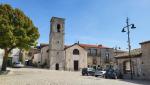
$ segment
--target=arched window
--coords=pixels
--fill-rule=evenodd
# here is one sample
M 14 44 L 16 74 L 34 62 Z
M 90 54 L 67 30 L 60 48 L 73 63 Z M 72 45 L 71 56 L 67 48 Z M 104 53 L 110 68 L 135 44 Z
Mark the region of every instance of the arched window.
M 57 24 L 57 32 L 60 32 L 61 26 L 60 24 Z
M 79 55 L 79 50 L 78 49 L 74 49 L 73 51 L 73 55 Z

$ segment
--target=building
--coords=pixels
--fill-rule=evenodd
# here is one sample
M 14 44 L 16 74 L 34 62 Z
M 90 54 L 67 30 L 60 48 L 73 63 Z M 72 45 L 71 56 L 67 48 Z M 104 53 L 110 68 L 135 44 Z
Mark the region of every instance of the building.
M 4 50 L 0 49 L 0 68 L 1 70 L 3 58 L 4 54 Z
M 149 79 L 150 81 L 150 41 L 147 41 L 140 43 L 142 51 L 142 59 L 140 60 L 142 60 L 141 64 L 142 70 L 143 79 Z
M 96 68 L 99 67 L 103 68 L 110 67 L 108 66 L 115 64 L 113 63 L 114 61 L 113 48 L 106 47 L 102 45 L 97 45 L 85 44 L 81 44 L 79 43 L 80 46 L 84 48 L 86 48 L 84 49 L 88 52 L 87 57 L 87 61 L 88 67 L 92 67 Z
M 123 77 L 126 78 L 130 78 L 131 74 L 130 76 L 131 72 L 130 63 L 130 58 L 128 52 L 124 52 L 126 53 L 121 53 L 115 56 L 116 60 L 117 68 L 121 73 L 122 75 L 123 73 Z M 140 79 L 142 75 L 141 72 L 141 61 L 142 55 L 141 48 L 137 49 L 131 50 L 131 54 L 132 68 L 133 78 Z
M 37 63 L 38 65 L 42 65 L 48 67 L 53 70 L 79 70 L 82 68 L 88 67 L 92 67 L 96 68 L 99 67 L 104 68 L 108 67 L 113 66 L 114 62 L 113 52 L 113 48 L 111 48 L 100 45 L 83 44 L 79 43 L 79 42 L 72 45 L 66 46 L 64 44 L 64 32 L 65 28 L 64 27 L 65 19 L 56 17 L 52 17 L 51 20 L 50 27 L 49 44 L 41 44 L 39 50 L 35 49 L 31 49 L 29 52 L 30 55 L 33 59 L 33 63 Z
M 25 60 L 26 63 L 24 64 L 31 66 L 32 65 L 36 66 L 40 66 L 40 62 L 38 61 L 42 61 L 38 59 L 41 59 L 40 52 L 41 54 L 41 49 L 38 45 L 37 47 L 31 47 L 29 51 L 27 53 L 26 51 L 24 52 Z
M 86 68 L 87 66 L 87 52 L 84 48 L 79 45 L 79 44 L 76 43 L 72 45 L 65 48 L 65 69 L 71 71 L 69 70 L 73 71 L 77 71 L 83 68 Z
M 21 56 L 21 52 L 22 53 L 20 49 L 16 48 L 14 49 L 12 49 L 10 56 L 11 58 L 12 56 L 12 63 L 18 63 Z
M 83 44 L 80 44 L 79 42 L 77 43 L 76 43 L 72 45 L 65 45 L 64 51 L 65 53 L 65 59 L 64 70 L 76 71 L 82 69 L 80 68 L 91 67 L 97 68 L 98 67 L 105 68 L 111 66 L 109 65 L 113 66 L 114 65 L 114 61 L 113 50 L 114 49 L 110 48 L 100 45 Z M 38 52 L 34 57 L 34 59 L 36 55 L 36 62 L 41 62 L 38 64 L 43 65 L 44 67 L 48 67 L 49 65 L 48 66 L 49 60 L 48 62 L 49 58 L 48 56 L 49 48 L 49 44 L 42 44 L 44 43 L 40 44 L 40 55 Z M 40 64 L 41 63 L 43 64 Z M 47 65 L 45 66 L 44 65 Z M 55 69 L 56 71 L 56 68 Z
M 31 49 L 29 52 L 30 55 L 33 60 L 34 63 L 37 63 L 44 66 L 45 65 L 51 69 L 54 70 L 80 70 L 81 68 L 90 67 L 96 67 L 94 68 L 100 67 L 104 67 L 109 66 L 113 64 L 113 50 L 114 49 L 110 48 L 100 45 L 96 45 L 84 44 L 76 43 L 72 45 L 68 46 L 65 46 L 64 43 L 64 32 L 65 28 L 64 27 L 65 19 L 56 17 L 52 17 L 51 20 L 50 27 L 49 44 L 42 44 L 41 43 L 40 48 L 37 52 L 37 49 Z M 80 54 L 74 54 L 74 50 L 72 50 L 76 48 L 76 53 L 78 49 Z
M 65 54 L 64 47 L 65 49 L 64 42 L 64 32 L 65 28 L 64 27 L 65 19 L 56 17 L 52 17 L 51 20 L 50 28 L 51 30 L 50 29 L 49 42 L 49 63 L 50 63 L 49 65 L 50 69 L 55 70 L 53 69 L 58 70 L 64 70 L 65 68 Z

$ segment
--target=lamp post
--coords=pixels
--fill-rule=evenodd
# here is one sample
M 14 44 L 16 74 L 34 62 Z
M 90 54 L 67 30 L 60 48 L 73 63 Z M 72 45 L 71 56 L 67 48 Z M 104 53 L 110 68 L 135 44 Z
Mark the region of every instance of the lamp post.
M 132 72 L 132 57 L 131 57 L 131 45 L 130 45 L 130 27 L 131 27 L 131 29 L 135 29 L 136 28 L 134 25 L 134 24 L 129 24 L 129 19 L 128 19 L 128 16 L 126 20 L 126 24 L 127 24 L 127 26 L 123 27 L 122 32 L 127 32 L 127 35 L 128 35 L 128 48 L 129 50 L 128 51 L 129 51 L 129 58 L 130 58 L 130 74 L 131 76 L 130 77 L 131 77 L 131 79 L 133 79 L 133 72 Z M 125 30 L 125 29 L 127 29 Z M 126 30 L 128 30 L 126 31 Z

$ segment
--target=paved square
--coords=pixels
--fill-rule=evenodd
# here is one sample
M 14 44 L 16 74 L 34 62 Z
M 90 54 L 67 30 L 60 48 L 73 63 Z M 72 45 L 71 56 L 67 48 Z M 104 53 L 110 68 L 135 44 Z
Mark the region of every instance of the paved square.
M 88 76 L 81 76 L 81 73 L 79 72 L 75 72 L 61 71 L 47 70 L 43 69 L 29 68 L 21 68 L 17 69 L 13 68 L 8 68 L 12 71 L 8 73 L 10 74 L 4 75 L 0 75 L 0 85 L 150 85 L 150 82 L 143 81 L 139 80 L 140 81 L 132 80 L 134 81 L 126 80 L 121 80 L 107 79 L 99 78 Z

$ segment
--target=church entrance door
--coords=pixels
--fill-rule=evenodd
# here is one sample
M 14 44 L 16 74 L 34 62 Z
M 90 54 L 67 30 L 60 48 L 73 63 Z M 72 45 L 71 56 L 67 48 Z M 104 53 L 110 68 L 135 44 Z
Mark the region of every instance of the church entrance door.
M 78 60 L 75 60 L 74 63 L 74 71 L 78 71 L 78 67 L 79 65 Z
M 56 70 L 59 70 L 59 64 L 57 63 L 55 67 Z

